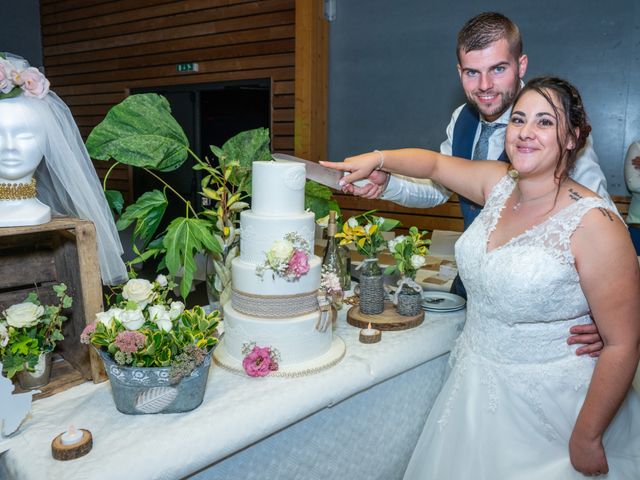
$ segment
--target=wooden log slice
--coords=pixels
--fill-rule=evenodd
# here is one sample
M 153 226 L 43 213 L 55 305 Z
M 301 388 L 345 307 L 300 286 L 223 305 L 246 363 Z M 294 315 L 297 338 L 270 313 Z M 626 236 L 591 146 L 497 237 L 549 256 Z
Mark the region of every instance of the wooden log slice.
M 424 310 L 415 316 L 403 316 L 398 313 L 395 306 L 390 302 L 385 302 L 385 306 L 383 312 L 377 315 L 367 315 L 362 313 L 358 305 L 351 307 L 347 313 L 347 321 L 350 325 L 361 328 L 367 328 L 368 324 L 371 323 L 371 327 L 379 330 L 388 331 L 396 331 L 409 329 L 419 326 L 424 320 Z
M 86 455 L 92 448 L 92 436 L 91 432 L 85 429 L 79 429 L 83 432 L 83 436 L 78 443 L 71 445 L 63 445 L 61 440 L 62 434 L 55 437 L 51 444 L 53 458 L 61 461 L 72 460 Z

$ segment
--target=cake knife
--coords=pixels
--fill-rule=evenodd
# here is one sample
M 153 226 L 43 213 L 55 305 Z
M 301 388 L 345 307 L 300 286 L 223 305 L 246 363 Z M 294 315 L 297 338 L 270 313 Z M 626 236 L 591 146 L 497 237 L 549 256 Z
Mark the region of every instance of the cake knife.
M 304 164 L 306 168 L 306 178 L 336 190 L 342 190 L 339 182 L 344 175 L 348 173 L 324 167 L 315 162 L 290 155 L 281 153 L 275 153 L 271 156 L 276 160 L 292 161 Z M 360 187 L 369 183 L 368 180 L 358 180 L 353 184 Z

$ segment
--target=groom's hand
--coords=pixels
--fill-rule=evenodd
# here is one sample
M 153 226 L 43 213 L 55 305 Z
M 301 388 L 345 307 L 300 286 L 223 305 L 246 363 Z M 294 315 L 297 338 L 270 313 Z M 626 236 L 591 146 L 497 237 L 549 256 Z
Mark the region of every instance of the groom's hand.
M 380 197 L 386 188 L 389 176 L 386 172 L 375 170 L 369 175 L 367 184 L 361 187 L 359 187 L 353 184 L 347 184 L 342 188 L 343 192 L 369 199 L 376 199 Z
M 584 344 L 576 350 L 576 355 L 588 354 L 592 357 L 596 357 L 600 355 L 603 345 L 602 339 L 594 322 L 590 324 L 576 325 L 570 328 L 571 335 L 566 342 L 569 344 Z

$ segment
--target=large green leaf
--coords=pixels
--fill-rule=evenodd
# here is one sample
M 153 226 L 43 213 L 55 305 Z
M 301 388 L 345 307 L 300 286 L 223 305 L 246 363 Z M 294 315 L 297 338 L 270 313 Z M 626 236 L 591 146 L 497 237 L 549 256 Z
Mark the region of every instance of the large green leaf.
M 197 252 L 207 251 L 220 253 L 222 250 L 220 245 L 213 235 L 213 230 L 210 222 L 196 218 L 177 218 L 170 223 L 163 244 L 166 250 L 166 266 L 172 276 L 176 276 L 179 272 L 180 268 L 183 267 L 182 278 L 180 284 L 181 297 L 186 298 L 190 290 L 196 269 L 195 256 Z
M 130 96 L 110 110 L 104 120 L 94 128 L 87 140 L 86 146 L 92 158 L 103 160 L 114 159 L 124 164 L 164 171 L 171 171 L 183 164 L 188 155 L 188 141 L 184 132 L 172 115 L 168 101 L 160 95 L 148 93 Z
M 220 160 L 223 170 L 231 162 L 238 162 L 239 166 L 234 169 L 230 178 L 231 183 L 237 186 L 244 182 L 245 186 L 244 190 L 248 193 L 251 193 L 251 173 L 253 161 L 267 161 L 271 160 L 270 142 L 270 134 L 267 128 L 256 129 L 244 131 L 231 138 L 220 148 L 213 146 L 210 147 L 212 151 Z
M 145 193 L 139 197 L 135 203 L 129 206 L 118 220 L 116 225 L 119 231 L 128 227 L 132 222 L 136 222 L 133 234 L 133 242 L 136 238 L 140 238 L 145 246 L 146 246 L 153 237 L 161 221 L 166 209 L 168 202 L 166 197 L 162 191 L 156 190 Z
M 104 191 L 109 207 L 118 214 L 121 213 L 124 206 L 124 200 L 123 196 L 121 192 L 117 190 L 106 190 Z
M 315 213 L 315 219 L 317 220 L 328 215 L 330 210 L 336 211 L 338 216 L 340 213 L 340 209 L 337 203 L 333 198 L 333 194 L 329 188 L 310 180 L 305 183 L 305 208 Z

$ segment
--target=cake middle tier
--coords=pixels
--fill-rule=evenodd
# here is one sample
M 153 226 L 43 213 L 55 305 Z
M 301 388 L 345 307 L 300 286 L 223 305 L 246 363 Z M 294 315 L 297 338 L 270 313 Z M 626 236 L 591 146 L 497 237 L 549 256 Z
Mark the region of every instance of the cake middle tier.
M 241 231 L 240 258 L 245 262 L 257 265 L 265 261 L 267 252 L 272 246 L 275 241 L 283 241 L 285 236 L 290 233 L 296 233 L 307 241 L 311 252 L 314 250 L 315 222 L 315 215 L 311 212 L 304 212 L 300 214 L 288 214 L 280 217 L 276 216 L 266 216 L 249 210 L 241 212 Z
M 309 271 L 300 277 L 293 280 L 289 280 L 275 274 L 271 270 L 267 270 L 260 276 L 256 274 L 256 264 L 247 262 L 239 258 L 235 258 L 232 262 L 232 285 L 233 289 L 246 294 L 268 296 L 277 295 L 284 296 L 315 292 L 320 287 L 321 263 L 321 259 L 313 254 L 309 259 Z

